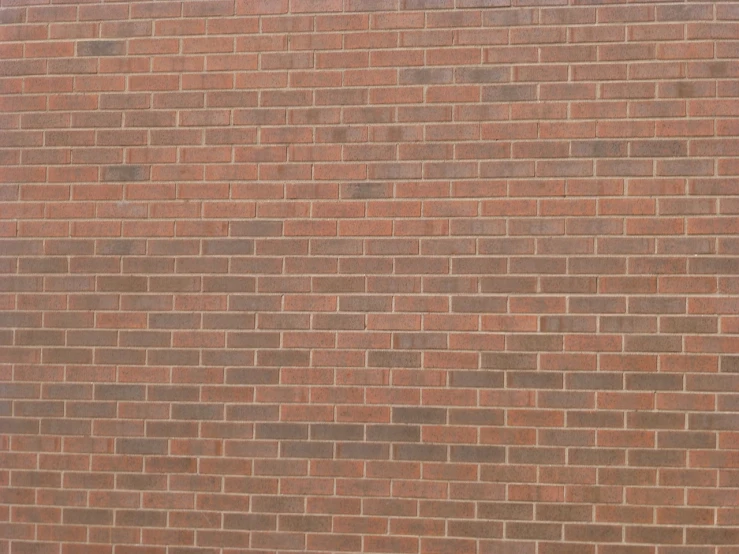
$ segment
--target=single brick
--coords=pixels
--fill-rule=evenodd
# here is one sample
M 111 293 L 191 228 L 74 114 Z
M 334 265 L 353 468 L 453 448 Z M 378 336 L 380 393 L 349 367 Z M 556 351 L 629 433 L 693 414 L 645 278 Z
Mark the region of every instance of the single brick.
M 141 165 L 124 165 L 120 166 L 107 166 L 102 169 L 102 180 L 106 182 L 134 182 L 145 181 L 149 179 L 149 168 Z
M 94 56 L 98 57 L 115 56 L 122 56 L 126 54 L 126 43 L 122 40 L 97 40 L 93 41 L 81 41 L 77 43 L 77 56 Z

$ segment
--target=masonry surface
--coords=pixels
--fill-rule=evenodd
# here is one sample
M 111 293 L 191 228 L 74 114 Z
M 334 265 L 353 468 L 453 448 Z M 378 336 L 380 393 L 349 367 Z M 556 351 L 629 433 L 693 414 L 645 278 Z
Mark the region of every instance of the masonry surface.
M 299 551 L 446 554 L 738 554 L 739 531 L 739 3 L 718 1 L 560 0 L 215 0 L 188 2 L 0 0 L 0 554 L 227 554 Z

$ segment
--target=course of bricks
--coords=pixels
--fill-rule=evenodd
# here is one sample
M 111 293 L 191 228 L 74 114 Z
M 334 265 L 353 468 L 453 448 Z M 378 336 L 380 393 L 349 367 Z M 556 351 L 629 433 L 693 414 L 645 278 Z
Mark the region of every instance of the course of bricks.
M 606 0 L 266 0 L 136 1 L 0 0 L 0 554 L 225 554 L 299 551 L 446 554 L 738 554 L 739 538 L 739 2 Z

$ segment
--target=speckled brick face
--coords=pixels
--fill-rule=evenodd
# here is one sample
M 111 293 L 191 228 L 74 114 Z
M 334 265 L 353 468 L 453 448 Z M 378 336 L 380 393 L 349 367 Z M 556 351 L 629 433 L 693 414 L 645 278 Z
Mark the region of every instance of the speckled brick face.
M 0 0 L 0 554 L 260 554 L 295 551 L 412 554 L 739 554 L 739 4 L 732 0 L 266 0 L 134 1 Z

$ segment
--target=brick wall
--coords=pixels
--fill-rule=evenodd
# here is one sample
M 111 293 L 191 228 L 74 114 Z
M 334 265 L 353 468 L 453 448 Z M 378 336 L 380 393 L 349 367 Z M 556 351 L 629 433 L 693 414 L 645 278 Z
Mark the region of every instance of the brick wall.
M 87 2 L 0 0 L 0 236 L 0 554 L 226 554 L 288 551 L 489 554 L 738 554 L 739 516 L 739 3 L 731 1 L 519 0 L 248 0 Z

